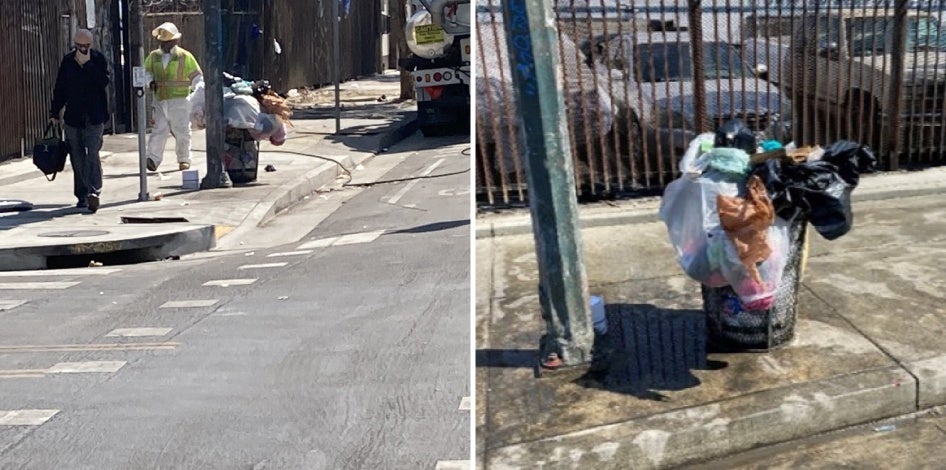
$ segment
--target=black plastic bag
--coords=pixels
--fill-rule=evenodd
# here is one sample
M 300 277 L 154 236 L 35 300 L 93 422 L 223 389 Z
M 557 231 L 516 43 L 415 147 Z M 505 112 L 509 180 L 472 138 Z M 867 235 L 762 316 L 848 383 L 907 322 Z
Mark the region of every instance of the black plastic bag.
M 838 172 L 842 179 L 848 184 L 856 187 L 859 181 L 859 174 L 872 172 L 876 170 L 876 158 L 869 147 L 855 142 L 845 140 L 841 140 L 830 145 L 824 149 L 824 154 L 821 160 L 834 164 L 838 168 Z
M 750 174 L 759 176 L 765 184 L 767 192 L 779 217 L 789 220 L 798 215 L 804 216 L 825 239 L 833 240 L 849 232 L 853 223 L 853 214 L 851 208 L 851 194 L 858 181 L 857 166 L 851 166 L 852 158 L 845 153 L 835 153 L 831 158 L 832 162 L 837 157 L 841 167 L 829 161 L 821 160 L 798 165 L 784 164 L 779 160 L 771 159 L 753 168 Z

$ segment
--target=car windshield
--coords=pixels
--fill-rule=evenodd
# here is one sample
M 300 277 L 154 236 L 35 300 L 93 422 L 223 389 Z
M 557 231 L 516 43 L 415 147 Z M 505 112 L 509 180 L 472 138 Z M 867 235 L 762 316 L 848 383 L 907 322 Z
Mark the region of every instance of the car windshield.
M 635 71 L 638 81 L 643 82 L 691 81 L 694 76 L 691 48 L 689 43 L 665 42 L 667 43 L 650 43 L 637 45 Z M 730 78 L 740 78 L 750 76 L 750 72 L 734 49 L 723 43 L 704 43 L 703 52 L 705 65 L 704 70 L 704 78 L 708 80 Z
M 855 18 L 850 21 L 847 36 L 852 56 L 857 57 L 888 54 L 892 52 L 893 17 L 878 17 L 876 18 Z M 914 17 L 908 18 L 906 52 L 914 52 L 932 49 L 937 50 L 946 49 L 946 36 L 938 20 L 932 17 Z

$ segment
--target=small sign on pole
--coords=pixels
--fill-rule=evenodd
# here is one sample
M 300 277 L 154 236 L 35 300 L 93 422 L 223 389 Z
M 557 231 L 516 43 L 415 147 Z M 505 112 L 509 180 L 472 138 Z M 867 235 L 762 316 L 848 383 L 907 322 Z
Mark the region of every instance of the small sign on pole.
M 144 88 L 148 86 L 153 80 L 152 74 L 147 71 L 145 67 L 141 66 L 134 66 L 133 69 L 133 87 L 138 88 Z

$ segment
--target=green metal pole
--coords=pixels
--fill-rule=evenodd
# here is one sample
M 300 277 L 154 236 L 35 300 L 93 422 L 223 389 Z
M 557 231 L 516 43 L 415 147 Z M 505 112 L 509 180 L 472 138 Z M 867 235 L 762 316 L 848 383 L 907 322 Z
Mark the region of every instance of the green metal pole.
M 526 144 L 526 171 L 539 274 L 539 298 L 548 333 L 540 341 L 544 366 L 575 365 L 590 362 L 594 337 L 591 322 L 587 276 L 580 254 L 581 241 L 573 170 L 562 85 L 564 81 L 559 63 L 558 39 L 552 2 L 545 0 L 503 0 L 502 5 L 517 98 Z
M 225 126 L 223 121 L 224 111 L 223 84 L 222 29 L 221 4 L 220 0 L 204 0 L 204 14 L 206 55 L 204 64 L 206 133 L 207 165 L 207 173 L 200 183 L 200 189 L 232 188 L 232 182 L 225 170 L 223 163 L 223 156 L 225 149 Z

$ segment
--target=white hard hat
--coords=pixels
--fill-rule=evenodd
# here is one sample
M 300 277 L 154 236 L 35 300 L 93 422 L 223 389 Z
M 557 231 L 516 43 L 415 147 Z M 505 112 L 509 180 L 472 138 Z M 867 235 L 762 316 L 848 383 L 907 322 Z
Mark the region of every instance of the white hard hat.
M 178 39 L 182 36 L 177 27 L 172 22 L 165 22 L 152 31 L 152 35 L 159 41 L 169 41 Z

